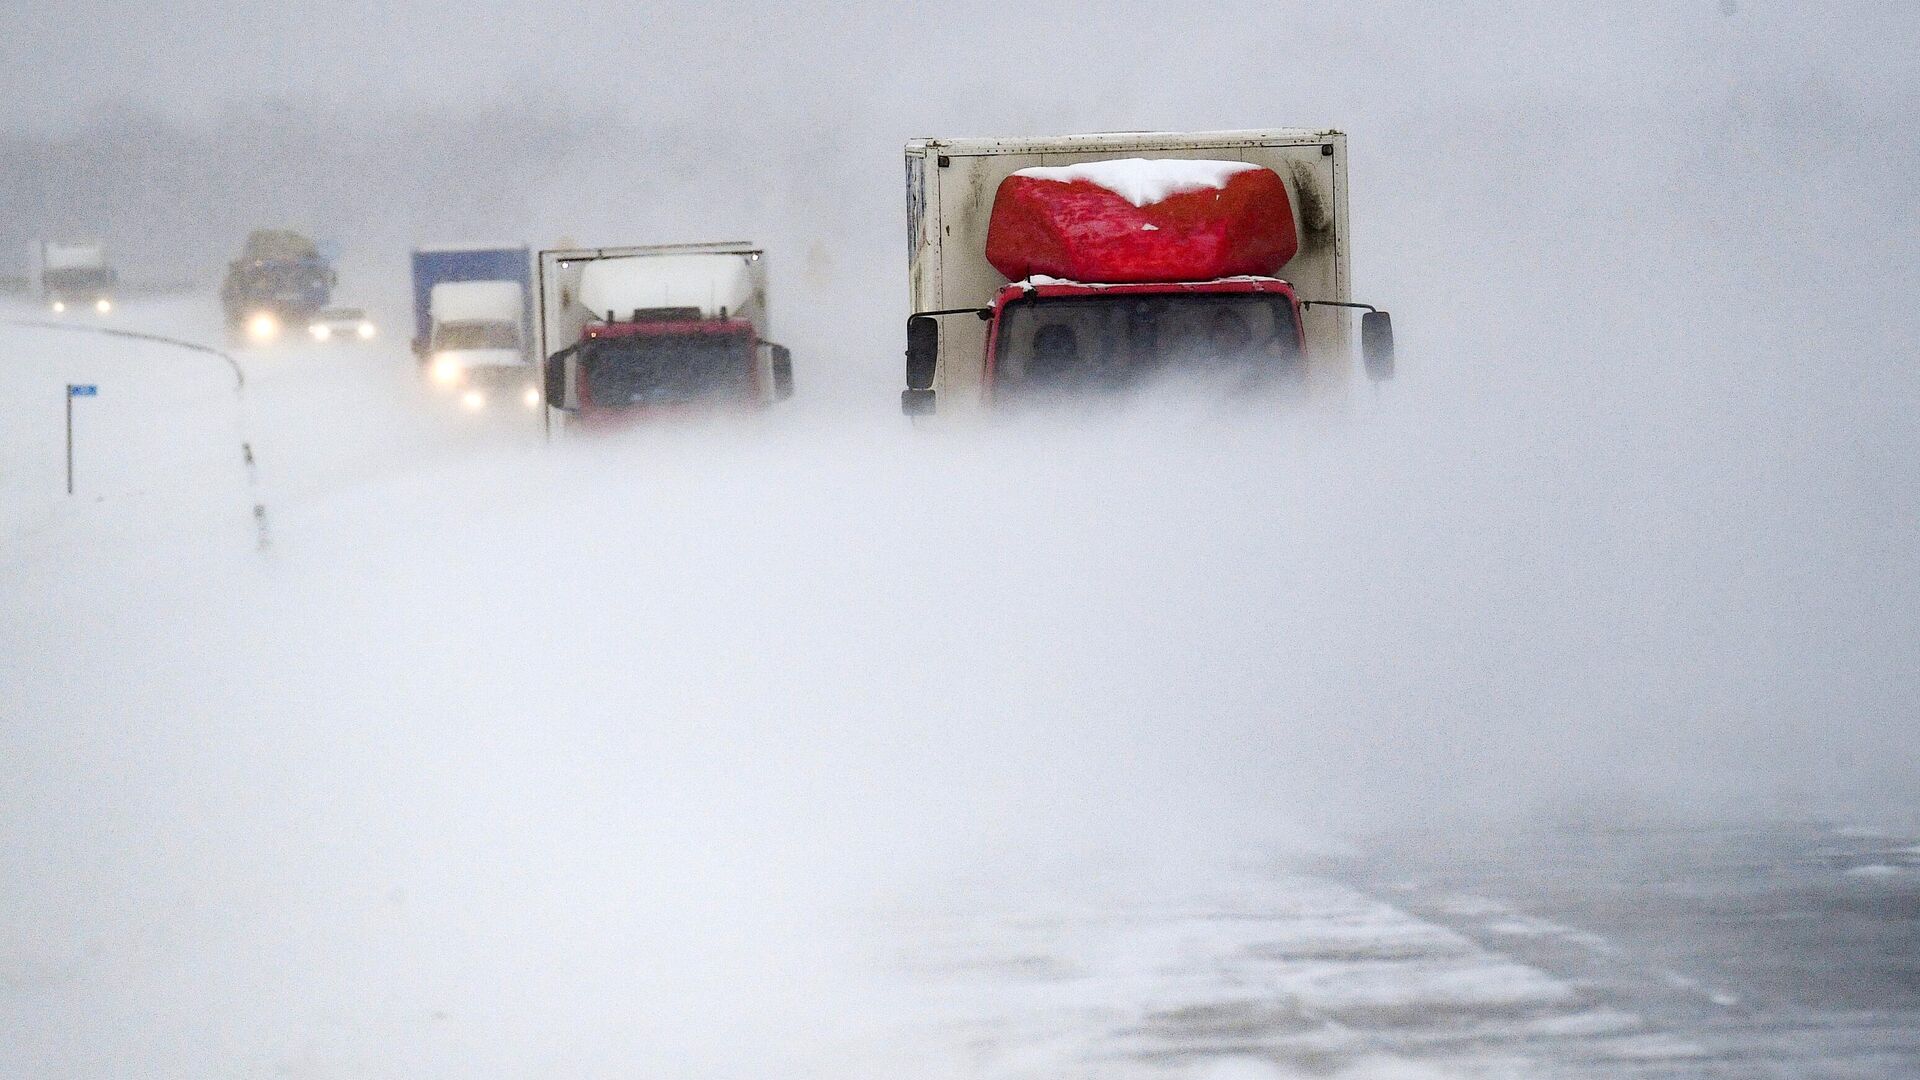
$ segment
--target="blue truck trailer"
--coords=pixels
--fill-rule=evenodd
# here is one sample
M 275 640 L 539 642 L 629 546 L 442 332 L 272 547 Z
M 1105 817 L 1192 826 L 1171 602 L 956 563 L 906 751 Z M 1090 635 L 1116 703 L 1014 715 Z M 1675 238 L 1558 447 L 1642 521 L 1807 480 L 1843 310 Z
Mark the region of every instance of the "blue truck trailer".
M 487 410 L 503 405 L 535 409 L 539 408 L 538 367 L 533 354 L 534 329 L 532 255 L 529 247 L 446 246 L 415 249 L 411 255 L 415 326 L 413 348 L 430 385 L 449 394 L 467 410 Z
M 433 290 L 436 285 L 477 282 L 513 282 L 519 285 L 522 298 L 521 340 L 531 346 L 533 324 L 532 253 L 529 247 L 449 246 L 414 249 L 411 259 L 414 315 L 415 319 L 413 349 L 424 363 L 432 352 L 434 335 Z

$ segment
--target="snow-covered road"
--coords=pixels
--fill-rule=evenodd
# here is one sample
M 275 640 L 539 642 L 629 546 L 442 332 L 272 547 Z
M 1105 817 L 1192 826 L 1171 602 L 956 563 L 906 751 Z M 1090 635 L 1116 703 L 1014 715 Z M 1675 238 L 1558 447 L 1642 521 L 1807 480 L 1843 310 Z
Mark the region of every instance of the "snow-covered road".
M 401 343 L 245 354 L 246 395 L 204 354 L 64 331 L 0 326 L 0 693 L 0 1074 L 42 1077 L 887 1076 L 1278 1078 L 1897 1078 L 1920 1073 L 1920 834 L 1820 828 L 1762 809 L 1727 827 L 1545 829 L 1531 808 L 1584 795 L 1597 720 L 1505 756 L 1499 717 L 1561 707 L 1654 650 L 1556 622 L 1565 603 L 1708 624 L 1631 545 L 1520 573 L 1528 537 L 1565 532 L 1545 500 L 1465 502 L 1405 458 L 1349 464 L 1350 436 L 1285 427 L 1231 428 L 1177 409 L 1115 433 L 1005 428 L 978 442 L 881 423 L 808 428 L 790 416 L 544 449 L 527 417 L 487 425 L 427 400 Z M 126 306 L 122 324 L 218 344 L 205 298 Z M 62 489 L 61 394 L 69 381 L 100 385 L 78 408 L 79 495 Z M 255 444 L 275 548 L 253 552 L 239 432 Z M 1492 656 L 1511 679 L 1532 668 L 1551 694 L 1494 694 L 1479 673 Z M 1434 799 L 1476 800 L 1474 825 L 1426 825 Z M 1404 566 L 1379 523 L 1429 530 Z M 1673 758 L 1653 723 L 1626 740 Z M 1523 496 L 1559 484 L 1509 467 Z M 1668 576 L 1699 578 L 1683 541 Z M 1408 488 L 1369 493 L 1373 476 L 1403 474 Z

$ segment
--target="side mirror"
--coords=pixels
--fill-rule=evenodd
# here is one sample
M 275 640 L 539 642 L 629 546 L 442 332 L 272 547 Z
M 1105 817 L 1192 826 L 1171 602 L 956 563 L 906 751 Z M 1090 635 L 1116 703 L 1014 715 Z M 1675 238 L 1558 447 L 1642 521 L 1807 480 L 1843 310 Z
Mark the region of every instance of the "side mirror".
M 909 391 L 924 391 L 931 394 L 937 368 L 939 331 L 935 318 L 925 315 L 909 317 L 907 327 L 906 382 Z
M 902 391 L 901 406 L 903 414 L 910 417 L 934 414 L 935 408 L 935 392 L 930 389 L 909 389 Z
M 548 358 L 544 368 L 544 381 L 543 394 L 545 402 L 548 407 L 570 412 L 566 399 L 567 373 L 567 361 L 576 352 L 576 347 L 569 347 L 553 354 Z
M 1377 382 L 1390 379 L 1394 376 L 1395 364 L 1395 351 L 1391 315 L 1384 311 L 1368 311 L 1363 314 L 1361 322 L 1361 341 L 1364 367 L 1369 378 Z
M 794 395 L 794 380 L 790 350 L 783 345 L 770 344 L 774 394 L 775 401 L 786 401 Z

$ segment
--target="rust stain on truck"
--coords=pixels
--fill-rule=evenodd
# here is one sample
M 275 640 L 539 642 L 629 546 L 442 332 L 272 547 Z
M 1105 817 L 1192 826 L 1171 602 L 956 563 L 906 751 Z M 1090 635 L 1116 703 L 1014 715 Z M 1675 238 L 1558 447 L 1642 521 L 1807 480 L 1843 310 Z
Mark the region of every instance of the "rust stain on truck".
M 1294 189 L 1296 207 L 1300 222 L 1301 232 L 1300 238 L 1302 250 L 1316 253 L 1327 250 L 1335 241 L 1331 194 L 1325 190 L 1316 165 L 1305 161 L 1295 160 L 1288 163 L 1288 173 Z

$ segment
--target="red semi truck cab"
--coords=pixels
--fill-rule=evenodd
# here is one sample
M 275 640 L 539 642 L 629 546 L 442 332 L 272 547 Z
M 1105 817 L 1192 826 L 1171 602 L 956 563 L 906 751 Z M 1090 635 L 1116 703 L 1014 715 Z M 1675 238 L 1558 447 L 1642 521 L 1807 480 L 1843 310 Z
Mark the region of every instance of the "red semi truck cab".
M 1320 393 L 1343 384 L 1352 365 L 1347 308 L 1366 308 L 1360 329 L 1367 373 L 1381 379 L 1392 372 L 1391 325 L 1387 314 L 1348 300 L 1343 138 L 1338 132 L 1287 130 L 1178 135 L 1155 133 L 1005 140 L 925 140 L 908 144 L 911 314 L 903 409 L 910 414 L 933 412 L 936 400 L 982 405 L 1135 387 L 1167 377 L 1203 381 L 1233 393 L 1273 389 Z
M 550 250 L 539 253 L 539 281 L 544 399 L 570 422 L 594 428 L 661 416 L 756 409 L 787 398 L 793 391 L 789 350 L 766 339 L 767 315 L 763 253 L 745 243 L 634 248 Z
M 644 415 L 757 408 L 765 400 L 758 362 L 759 340 L 751 321 L 739 318 L 698 319 L 697 312 L 668 312 L 641 320 L 589 324 L 583 329 L 578 356 L 577 415 L 589 425 Z

